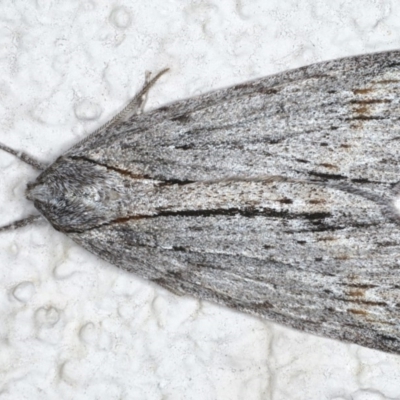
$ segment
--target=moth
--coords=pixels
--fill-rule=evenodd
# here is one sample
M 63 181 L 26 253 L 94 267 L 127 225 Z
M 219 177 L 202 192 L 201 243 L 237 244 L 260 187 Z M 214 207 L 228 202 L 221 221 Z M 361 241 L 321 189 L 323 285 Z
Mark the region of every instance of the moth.
M 214 302 L 304 331 L 400 355 L 400 231 L 399 219 L 400 139 L 400 51 L 392 51 L 329 61 L 293 70 L 176 102 L 149 112 L 138 113 L 149 89 L 165 70 L 147 82 L 127 108 L 108 123 L 69 150 L 46 168 L 26 154 L 1 146 L 42 171 L 35 181 L 28 185 L 26 194 L 41 214 L 6 226 L 3 230 L 23 226 L 44 217 L 55 228 L 92 253 L 116 266 L 141 276 L 175 293 Z

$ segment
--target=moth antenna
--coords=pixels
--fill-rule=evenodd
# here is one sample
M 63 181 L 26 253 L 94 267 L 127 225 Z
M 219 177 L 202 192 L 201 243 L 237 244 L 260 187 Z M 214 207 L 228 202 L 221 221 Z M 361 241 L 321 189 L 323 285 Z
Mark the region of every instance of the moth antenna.
M 15 150 L 7 146 L 0 143 L 0 149 L 13 155 L 20 159 L 22 161 L 36 169 L 40 171 L 41 171 L 45 170 L 47 166 L 39 161 L 33 158 L 25 153 L 24 152 Z
M 21 228 L 34 223 L 35 222 L 43 218 L 42 217 L 41 215 L 32 215 L 28 217 L 11 223 L 2 227 L 0 227 L 0 232 L 10 231 L 16 229 Z

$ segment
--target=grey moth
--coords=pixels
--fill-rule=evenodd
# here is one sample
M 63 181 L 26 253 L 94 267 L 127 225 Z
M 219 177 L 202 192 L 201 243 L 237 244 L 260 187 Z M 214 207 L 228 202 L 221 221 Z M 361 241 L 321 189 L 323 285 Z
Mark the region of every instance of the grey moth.
M 45 167 L 25 154 L 1 145 L 2 149 L 11 152 L 42 171 L 26 192 L 40 213 L 7 226 L 2 230 L 20 227 L 43 217 L 81 246 L 114 265 L 141 276 L 176 293 L 214 302 L 304 331 L 393 353 L 400 353 L 400 230 L 398 209 L 400 166 L 400 52 L 392 51 L 319 63 L 176 102 L 149 112 L 137 113 L 148 90 L 164 71 L 148 82 L 127 108 L 112 120 Z

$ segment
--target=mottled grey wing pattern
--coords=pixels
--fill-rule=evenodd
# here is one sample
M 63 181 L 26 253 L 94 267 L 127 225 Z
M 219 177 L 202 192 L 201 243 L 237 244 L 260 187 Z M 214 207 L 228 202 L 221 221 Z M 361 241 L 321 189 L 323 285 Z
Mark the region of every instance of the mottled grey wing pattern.
M 77 215 L 75 224 L 61 222 L 60 217 L 46 215 L 55 227 L 65 232 L 83 247 L 116 265 L 149 279 L 175 292 L 213 301 L 306 331 L 390 352 L 400 353 L 400 238 L 398 216 L 395 210 L 396 190 L 400 174 L 400 105 L 400 52 L 389 52 L 327 62 L 291 71 L 175 103 L 131 119 L 90 137 L 71 149 L 50 168 L 50 173 L 67 169 L 74 165 L 90 178 L 89 189 L 76 189 L 86 207 L 94 209 L 97 202 L 107 199 L 108 209 L 88 222 Z

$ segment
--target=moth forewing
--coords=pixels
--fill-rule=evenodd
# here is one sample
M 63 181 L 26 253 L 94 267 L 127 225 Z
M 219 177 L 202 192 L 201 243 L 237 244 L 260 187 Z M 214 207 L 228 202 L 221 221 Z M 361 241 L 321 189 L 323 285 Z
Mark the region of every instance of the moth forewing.
M 133 272 L 175 292 L 215 302 L 305 331 L 394 353 L 400 353 L 400 288 L 398 275 L 400 255 L 399 219 L 394 204 L 399 199 L 395 189 L 399 178 L 400 130 L 398 120 L 400 85 L 400 52 L 392 51 L 320 63 L 177 102 L 140 115 L 128 110 L 73 147 L 41 174 L 28 192 L 38 209 L 54 226 L 91 252 L 117 266 Z M 135 98 L 135 107 L 154 79 Z

